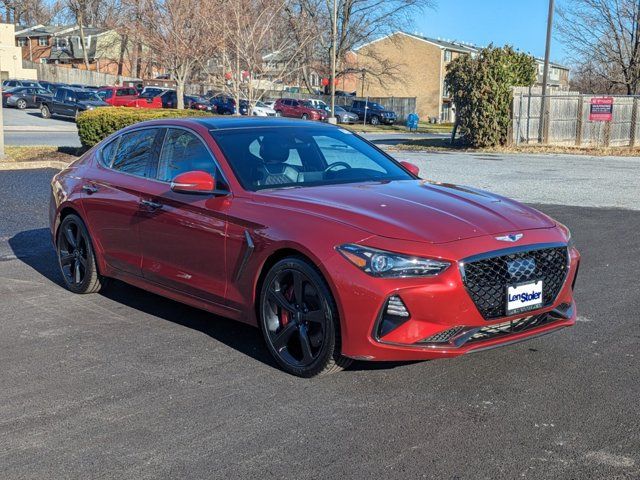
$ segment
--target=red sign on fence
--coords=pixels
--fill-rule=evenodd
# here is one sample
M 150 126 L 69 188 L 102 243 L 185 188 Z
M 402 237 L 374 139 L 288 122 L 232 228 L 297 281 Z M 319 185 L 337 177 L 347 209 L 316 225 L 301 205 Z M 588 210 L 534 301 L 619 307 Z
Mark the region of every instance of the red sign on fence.
M 595 97 L 591 99 L 589 121 L 612 121 L 613 105 L 613 97 Z

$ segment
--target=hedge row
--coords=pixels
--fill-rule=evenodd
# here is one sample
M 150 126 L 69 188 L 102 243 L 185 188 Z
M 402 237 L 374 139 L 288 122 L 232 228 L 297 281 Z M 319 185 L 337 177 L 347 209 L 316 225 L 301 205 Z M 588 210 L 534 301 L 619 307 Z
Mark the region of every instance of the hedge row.
M 165 118 L 177 118 L 203 116 L 211 116 L 210 113 L 193 110 L 161 109 L 151 109 L 120 107 L 104 107 L 84 112 L 79 115 L 77 119 L 77 126 L 81 144 L 88 149 L 113 133 L 123 128 L 136 123 L 149 120 Z

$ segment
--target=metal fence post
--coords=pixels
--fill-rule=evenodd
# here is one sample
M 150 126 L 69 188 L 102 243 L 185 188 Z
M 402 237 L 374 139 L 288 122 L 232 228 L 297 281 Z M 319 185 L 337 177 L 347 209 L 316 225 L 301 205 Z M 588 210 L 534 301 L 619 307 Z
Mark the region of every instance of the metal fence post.
M 581 94 L 578 98 L 577 116 L 576 127 L 576 135 L 575 146 L 581 146 L 582 140 L 583 118 L 583 98 Z
M 634 96 L 631 116 L 630 131 L 630 135 L 629 146 L 633 149 L 636 145 L 636 140 L 637 142 L 636 135 L 637 122 L 638 110 L 638 97 Z

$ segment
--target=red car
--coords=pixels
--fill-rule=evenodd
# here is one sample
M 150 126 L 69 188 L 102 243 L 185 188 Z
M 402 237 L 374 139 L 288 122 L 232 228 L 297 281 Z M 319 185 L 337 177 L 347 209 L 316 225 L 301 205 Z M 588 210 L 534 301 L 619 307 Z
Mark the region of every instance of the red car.
M 110 105 L 115 106 L 127 106 L 138 98 L 138 92 L 134 87 L 112 86 L 108 86 L 106 87 L 100 87 L 96 92 L 101 99 Z
M 354 359 L 406 361 L 450 357 L 512 343 L 573 325 L 576 318 L 573 290 L 580 259 L 567 228 L 538 211 L 514 201 L 476 189 L 420 180 L 415 165 L 397 161 L 361 137 L 331 125 L 282 119 L 253 117 L 239 118 L 165 119 L 133 125 L 113 134 L 53 178 L 49 221 L 64 283 L 74 293 L 98 292 L 113 277 L 166 297 L 261 328 L 269 351 L 285 371 L 307 377 L 338 370 Z
M 303 100 L 290 99 L 286 98 L 281 98 L 276 101 L 273 107 L 277 116 L 291 117 L 306 120 L 326 121 L 327 117 L 327 112 L 324 110 L 315 108 L 311 102 Z

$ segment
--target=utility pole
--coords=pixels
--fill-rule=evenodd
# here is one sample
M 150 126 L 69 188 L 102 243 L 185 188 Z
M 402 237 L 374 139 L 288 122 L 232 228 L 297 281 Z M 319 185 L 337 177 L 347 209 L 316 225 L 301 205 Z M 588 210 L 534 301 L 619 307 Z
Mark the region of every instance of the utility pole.
M 332 65 L 331 86 L 331 118 L 329 119 L 330 123 L 336 123 L 335 112 L 335 89 L 336 67 L 336 61 L 337 53 L 336 55 L 337 43 L 337 0 L 333 0 L 333 18 L 332 25 L 333 29 L 332 34 L 332 50 L 331 61 Z
M 544 68 L 543 73 L 542 88 L 541 105 L 539 127 L 538 138 L 538 142 L 542 144 L 544 135 L 546 112 L 546 98 L 550 53 L 554 8 L 554 0 L 549 0 L 549 7 L 547 23 L 546 45 L 545 50 Z

